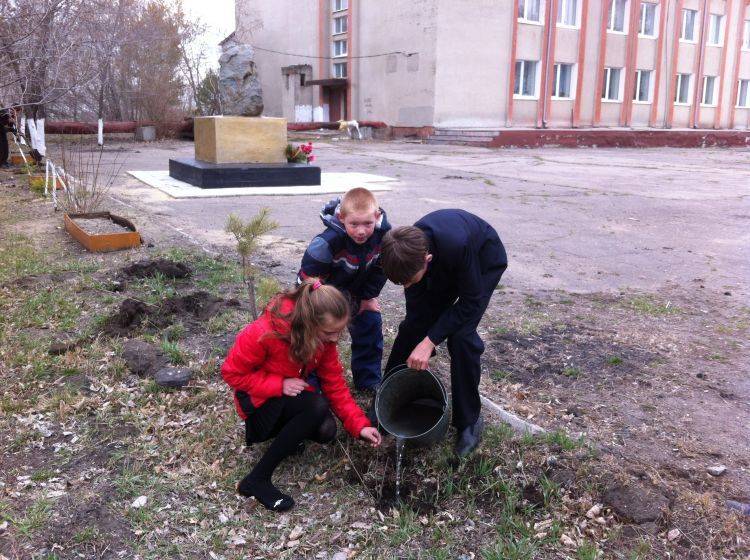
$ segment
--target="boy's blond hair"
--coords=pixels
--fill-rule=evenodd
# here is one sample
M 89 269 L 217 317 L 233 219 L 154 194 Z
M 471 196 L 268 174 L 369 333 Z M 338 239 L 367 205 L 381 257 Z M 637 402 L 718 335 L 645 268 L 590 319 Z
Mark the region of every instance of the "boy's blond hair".
M 378 212 L 379 206 L 373 193 L 367 189 L 362 187 L 357 187 L 346 192 L 341 200 L 339 210 L 339 215 L 343 217 L 352 212 L 364 212 L 371 211 Z

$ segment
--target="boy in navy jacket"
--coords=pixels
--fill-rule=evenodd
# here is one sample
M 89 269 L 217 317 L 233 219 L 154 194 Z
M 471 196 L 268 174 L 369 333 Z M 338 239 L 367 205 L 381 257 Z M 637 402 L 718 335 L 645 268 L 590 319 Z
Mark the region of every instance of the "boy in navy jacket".
M 349 297 L 352 304 L 352 320 L 349 327 L 352 343 L 351 367 L 355 388 L 364 391 L 375 391 L 381 380 L 381 367 L 383 346 L 382 321 L 379 304 L 377 298 L 386 281 L 379 260 L 382 238 L 390 228 L 384 211 L 380 209 L 373 194 L 365 188 L 354 188 L 345 193 L 344 198 L 332 200 L 322 210 L 320 216 L 327 229 L 312 240 L 303 257 L 297 281 L 310 277 L 316 277 L 336 287 Z
M 484 345 L 476 330 L 507 264 L 506 252 L 497 232 L 484 220 L 466 211 L 455 209 L 445 209 L 428 214 L 411 226 L 397 228 L 386 235 L 383 241 L 381 262 L 388 279 L 405 287 L 406 317 L 400 325 L 386 368 L 386 372 L 403 363 L 414 369 L 426 369 L 436 346 L 446 340 L 451 362 L 453 424 L 458 430 L 456 453 L 462 457 L 474 450 L 480 441 L 483 424 L 480 414 L 481 403 L 478 389 L 481 369 L 480 360 Z

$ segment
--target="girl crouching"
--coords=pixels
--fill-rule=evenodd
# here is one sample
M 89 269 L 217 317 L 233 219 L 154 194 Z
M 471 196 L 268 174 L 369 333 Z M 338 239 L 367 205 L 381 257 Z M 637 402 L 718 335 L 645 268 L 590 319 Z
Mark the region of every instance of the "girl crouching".
M 382 437 L 353 399 L 345 382 L 336 346 L 340 334 L 349 322 L 349 303 L 334 286 L 323 285 L 316 278 L 309 278 L 295 289 L 277 296 L 270 302 L 262 316 L 240 332 L 221 369 L 224 380 L 234 390 L 235 408 L 245 423 L 247 445 L 275 438 L 252 471 L 239 483 L 238 492 L 244 496 L 253 496 L 267 508 L 276 511 L 286 511 L 294 505 L 294 500 L 277 489 L 272 482 L 273 472 L 283 459 L 301 449 L 305 439 L 327 444 L 335 438 L 336 424 L 329 408 L 340 418 L 345 429 L 354 437 L 368 441 L 374 447 L 380 445 Z M 305 380 L 312 371 L 317 373 L 323 395 L 317 394 Z

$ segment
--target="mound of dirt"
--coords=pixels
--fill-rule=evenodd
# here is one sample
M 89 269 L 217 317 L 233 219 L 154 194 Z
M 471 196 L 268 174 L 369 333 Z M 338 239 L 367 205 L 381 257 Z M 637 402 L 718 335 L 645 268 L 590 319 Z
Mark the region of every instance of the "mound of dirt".
M 144 302 L 129 298 L 122 302 L 117 312 L 108 318 L 105 322 L 101 332 L 106 335 L 111 336 L 126 336 L 134 329 L 139 327 L 144 319 L 148 316 L 151 311 L 151 307 Z
M 146 259 L 129 265 L 125 267 L 121 270 L 122 275 L 128 278 L 144 278 L 153 277 L 160 274 L 167 278 L 176 279 L 186 278 L 192 275 L 192 270 L 186 264 L 164 259 L 158 259 L 150 260 Z
M 612 486 L 604 493 L 603 500 L 621 519 L 639 524 L 651 522 L 658 522 L 664 519 L 670 508 L 670 500 L 651 486 L 639 481 L 633 481 L 628 484 L 617 484 Z
M 123 345 L 122 357 L 130 371 L 136 375 L 143 377 L 152 375 L 168 364 L 168 360 L 165 354 L 158 348 L 154 345 L 140 340 L 130 340 Z

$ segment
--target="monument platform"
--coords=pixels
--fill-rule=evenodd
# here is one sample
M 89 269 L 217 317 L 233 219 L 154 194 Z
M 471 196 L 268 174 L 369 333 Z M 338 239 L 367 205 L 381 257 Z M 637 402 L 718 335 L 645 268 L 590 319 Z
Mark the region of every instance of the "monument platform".
M 321 168 L 307 164 L 285 163 L 213 163 L 190 158 L 169 159 L 169 175 L 173 178 L 201 188 L 252 187 L 277 186 L 314 186 L 321 185 Z

